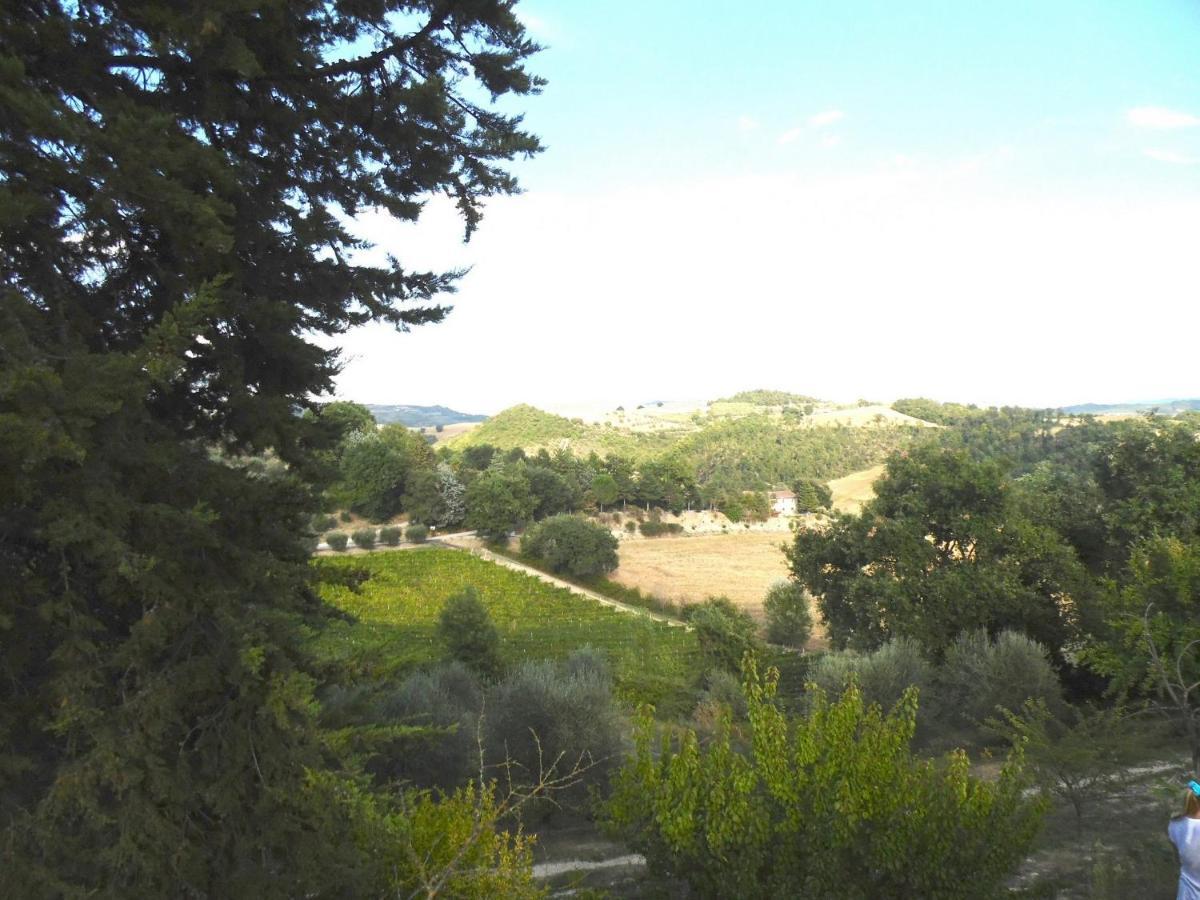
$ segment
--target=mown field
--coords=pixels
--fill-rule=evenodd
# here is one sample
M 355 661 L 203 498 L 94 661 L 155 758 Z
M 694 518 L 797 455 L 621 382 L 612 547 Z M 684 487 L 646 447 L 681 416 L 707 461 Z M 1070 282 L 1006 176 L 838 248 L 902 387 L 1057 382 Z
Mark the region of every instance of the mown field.
M 361 569 L 370 575 L 356 592 L 339 585 L 323 585 L 321 594 L 329 602 L 352 617 L 354 621 L 336 621 L 311 637 L 314 651 L 342 680 L 390 678 L 442 658 L 443 651 L 436 637 L 436 620 L 446 598 L 469 585 L 476 588 L 501 633 L 503 657 L 511 665 L 527 659 L 560 658 L 587 644 L 607 652 L 613 667 L 619 697 L 631 703 L 650 702 L 669 714 L 687 709 L 699 674 L 698 647 L 693 633 L 608 608 L 533 578 L 457 551 L 432 548 L 378 553 L 350 558 L 329 556 L 313 563 L 320 567 Z
M 787 533 L 746 532 L 723 535 L 705 535 L 622 542 L 619 553 L 620 566 L 609 578 L 619 583 L 679 604 L 698 603 L 713 595 L 726 596 L 759 621 L 763 621 L 762 601 L 772 584 L 788 577 L 788 565 L 780 546 L 790 541 Z M 827 646 L 819 622 L 815 627 L 810 649 Z

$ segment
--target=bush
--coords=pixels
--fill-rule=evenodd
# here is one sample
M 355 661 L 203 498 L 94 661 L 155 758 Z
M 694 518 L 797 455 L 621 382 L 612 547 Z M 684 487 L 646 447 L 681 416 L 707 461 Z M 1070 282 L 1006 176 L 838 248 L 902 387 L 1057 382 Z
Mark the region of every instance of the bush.
M 699 710 L 708 707 L 719 707 L 729 710 L 734 720 L 744 721 L 748 713 L 748 705 L 740 677 L 730 672 L 718 669 L 709 673 L 706 679 L 707 684 L 699 705 Z
M 665 534 L 678 534 L 683 531 L 683 527 L 678 523 L 665 523 L 658 521 L 650 520 L 641 523 L 639 527 L 642 534 L 646 537 L 656 537 Z
M 342 532 L 332 532 L 325 535 L 325 541 L 331 550 L 342 552 L 346 550 L 348 541 L 348 536 Z
M 428 526 L 421 524 L 415 524 L 407 527 L 405 534 L 407 541 L 414 543 L 421 543 L 425 542 L 428 536 Z
M 379 536 L 380 542 L 388 546 L 397 546 L 401 538 L 401 528 L 393 526 L 388 526 L 380 529 Z
M 542 561 L 554 572 L 565 573 L 578 578 L 594 577 L 608 573 L 617 567 L 617 539 L 604 527 L 573 515 L 556 515 L 533 526 L 521 537 L 521 552 Z
M 350 535 L 356 547 L 369 550 L 375 547 L 377 533 L 375 529 L 369 528 L 356 530 Z
M 964 724 L 975 725 L 995 715 L 998 706 L 1017 713 L 1027 699 L 1043 700 L 1052 710 L 1061 704 L 1061 688 L 1044 646 L 1017 632 L 1004 630 L 992 641 L 983 629 L 961 633 L 947 650 L 945 661 L 938 674 L 938 693 L 945 710 Z
M 503 669 L 499 651 L 500 643 L 499 634 L 487 610 L 474 587 L 469 586 L 447 599 L 440 614 L 437 629 L 437 635 L 451 657 L 483 677 L 496 678 Z
M 576 767 L 588 767 L 579 783 L 556 796 L 558 803 L 577 809 L 585 804 L 589 784 L 603 789 L 622 754 L 622 720 L 612 694 L 612 684 L 607 661 L 595 651 L 585 647 L 558 664 L 549 661 L 527 662 L 489 692 L 486 708 L 486 729 L 489 760 L 493 765 L 509 761 L 515 784 L 532 784 L 553 766 L 555 777 L 562 777 Z
M 727 597 L 711 597 L 703 603 L 688 607 L 685 614 L 687 620 L 695 630 L 703 659 L 706 668 L 722 669 L 735 673 L 740 672 L 743 658 L 746 652 L 757 652 L 760 648 L 756 634 L 757 628 L 752 618 L 747 613 L 737 608 Z
M 898 638 L 868 654 L 858 654 L 851 652 L 832 652 L 822 655 L 812 669 L 811 680 L 832 697 L 840 696 L 852 679 L 856 681 L 864 699 L 870 703 L 876 703 L 887 710 L 896 704 L 910 686 L 916 686 L 923 696 L 933 679 L 933 670 L 916 642 L 906 638 Z
M 628 520 L 630 521 L 626 521 L 624 527 L 627 532 L 632 534 L 638 530 L 638 526 L 637 522 L 633 520 Z
M 405 735 L 376 757 L 370 767 L 373 773 L 393 781 L 409 781 L 419 787 L 452 790 L 478 774 L 479 717 L 483 706 L 482 691 L 474 675 L 460 662 L 452 662 L 433 670 L 411 675 L 392 690 L 384 693 L 376 703 L 377 720 L 422 728 L 416 732 Z
M 348 523 L 352 520 L 352 516 L 349 511 L 343 510 L 339 515 L 340 521 L 344 523 Z
M 317 514 L 312 519 L 311 526 L 313 531 L 319 533 L 328 531 L 337 527 L 337 519 L 333 516 L 326 514 Z
M 809 597 L 804 587 L 796 581 L 779 581 L 771 587 L 764 600 L 764 610 L 767 622 L 767 639 L 774 643 L 803 649 L 810 637 L 813 626 Z

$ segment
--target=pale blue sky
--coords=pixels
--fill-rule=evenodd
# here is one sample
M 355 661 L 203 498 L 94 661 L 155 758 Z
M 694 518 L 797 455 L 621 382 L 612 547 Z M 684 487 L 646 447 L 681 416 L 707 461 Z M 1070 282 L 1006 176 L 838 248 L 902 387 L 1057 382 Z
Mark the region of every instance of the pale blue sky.
M 338 385 L 343 396 L 378 402 L 441 403 L 487 412 L 522 400 L 546 405 L 659 397 L 700 398 L 746 387 L 771 386 L 845 399 L 922 394 L 957 400 L 1055 405 L 1087 400 L 1200 395 L 1200 370 L 1194 365 L 1200 208 L 1200 3 L 1177 0 L 1110 2 L 727 2 L 528 0 L 517 7 L 546 49 L 532 64 L 550 82 L 542 96 L 521 103 L 548 152 L 517 167 L 527 193 L 494 204 L 477 238 L 464 248 L 447 213 L 436 204 L 415 231 L 374 219 L 363 230 L 410 265 L 473 264 L 449 322 L 401 336 L 366 327 L 345 340 L 349 364 Z M 470 361 L 434 381 L 415 377 L 449 357 Z

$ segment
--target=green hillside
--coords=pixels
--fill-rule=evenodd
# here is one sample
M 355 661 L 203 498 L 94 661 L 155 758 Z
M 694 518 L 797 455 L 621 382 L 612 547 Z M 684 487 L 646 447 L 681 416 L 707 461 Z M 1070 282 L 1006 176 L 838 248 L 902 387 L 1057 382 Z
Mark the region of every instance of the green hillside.
M 717 420 L 681 440 L 672 454 L 693 465 L 698 483 L 720 483 L 737 489 L 753 489 L 774 483 L 789 483 L 800 477 L 828 480 L 881 463 L 893 451 L 909 445 L 919 437 L 919 429 L 901 426 L 853 427 L 844 426 L 820 427 L 788 424 L 775 417 L 761 414 L 732 420 Z

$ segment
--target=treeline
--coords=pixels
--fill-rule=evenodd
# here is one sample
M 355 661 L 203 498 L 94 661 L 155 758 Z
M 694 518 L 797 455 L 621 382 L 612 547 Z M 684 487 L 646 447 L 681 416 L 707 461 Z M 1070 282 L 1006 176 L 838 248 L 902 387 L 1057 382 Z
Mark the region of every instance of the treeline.
M 367 409 L 356 404 L 339 402 L 325 405 L 318 416 L 341 438 L 325 458 L 334 475 L 327 497 L 330 509 L 343 509 L 379 523 L 404 513 L 412 523 L 442 529 L 464 526 L 497 541 L 533 522 L 563 513 L 600 512 L 615 506 L 636 506 L 679 513 L 689 509 L 718 509 L 734 521 L 766 519 L 771 513 L 761 479 L 749 481 L 757 490 L 742 489 L 740 477 L 700 479 L 692 465 L 678 453 L 640 461 L 618 454 L 577 456 L 565 448 L 528 454 L 519 447 L 504 451 L 489 444 L 473 444 L 454 449 L 442 446 L 436 453 L 420 434 L 399 425 L 376 426 Z M 799 477 L 793 483 L 806 510 L 828 505 L 828 489 L 821 483 Z M 334 526 L 327 516 L 321 516 L 318 531 Z

